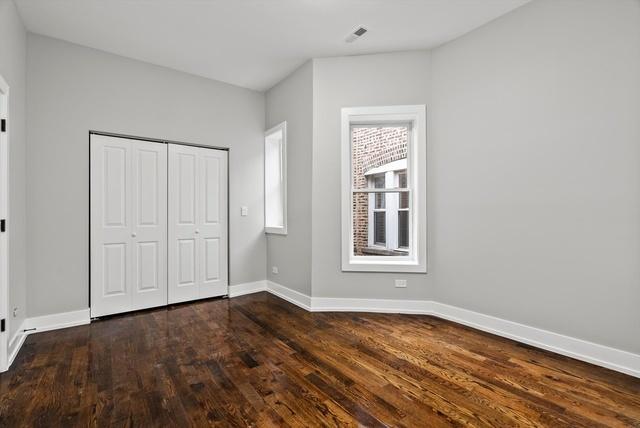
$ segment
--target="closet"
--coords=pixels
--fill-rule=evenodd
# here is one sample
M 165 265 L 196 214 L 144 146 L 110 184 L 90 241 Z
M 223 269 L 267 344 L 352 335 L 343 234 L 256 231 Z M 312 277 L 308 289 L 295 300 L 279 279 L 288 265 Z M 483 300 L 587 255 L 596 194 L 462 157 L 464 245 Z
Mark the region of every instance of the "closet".
M 227 294 L 228 282 L 228 192 L 227 185 L 228 151 L 222 150 L 91 133 L 90 138 L 90 296 L 91 318 Z

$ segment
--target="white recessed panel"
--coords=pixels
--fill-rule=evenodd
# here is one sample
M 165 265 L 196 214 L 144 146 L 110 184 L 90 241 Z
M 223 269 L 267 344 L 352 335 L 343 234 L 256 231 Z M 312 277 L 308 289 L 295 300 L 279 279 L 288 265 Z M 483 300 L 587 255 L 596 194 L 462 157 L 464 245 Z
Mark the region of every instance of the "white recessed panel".
M 137 204 L 139 225 L 154 225 L 158 224 L 159 212 L 158 202 L 159 198 L 158 190 L 159 182 L 159 157 L 157 151 L 143 150 L 138 150 L 138 157 L 137 174 L 138 196 Z
M 181 224 L 195 224 L 196 200 L 196 156 L 192 154 L 187 154 L 181 153 L 177 155 L 178 157 L 178 195 L 177 199 L 178 207 L 178 222 Z
M 126 206 L 126 153 L 125 148 L 105 146 L 103 156 L 104 161 L 103 172 L 103 199 L 104 225 L 110 227 L 124 227 L 126 224 L 125 218 Z
M 195 253 L 195 239 L 182 239 L 178 240 L 178 248 L 177 252 L 178 258 L 178 286 L 194 285 L 195 281 L 196 254 Z
M 112 296 L 126 293 L 126 243 L 114 243 L 112 244 L 107 244 L 103 246 L 103 296 Z
M 204 158 L 205 178 L 205 223 L 218 223 L 220 217 L 219 213 L 220 207 L 220 159 L 216 157 L 210 157 L 208 156 Z
M 209 238 L 204 240 L 205 252 L 205 276 L 204 280 L 206 281 L 215 280 L 219 279 L 220 273 L 219 267 L 220 253 L 220 238 Z
M 158 279 L 159 266 L 158 259 L 158 242 L 140 242 L 137 246 L 137 289 L 141 291 L 150 290 L 155 290 L 159 288 Z

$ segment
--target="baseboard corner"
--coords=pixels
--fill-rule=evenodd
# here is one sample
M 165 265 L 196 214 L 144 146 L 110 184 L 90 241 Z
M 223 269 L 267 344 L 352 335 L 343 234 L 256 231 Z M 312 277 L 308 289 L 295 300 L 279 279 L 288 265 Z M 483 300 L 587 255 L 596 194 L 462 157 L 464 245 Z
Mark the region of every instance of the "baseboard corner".
M 312 298 L 309 296 L 298 291 L 292 289 L 280 284 L 267 280 L 267 291 L 287 301 L 308 311 L 312 311 Z
M 267 290 L 267 280 L 259 280 L 257 281 L 249 282 L 237 284 L 229 285 L 229 290 L 228 294 L 230 298 L 236 297 L 259 292 Z
M 10 340 L 8 346 L 7 358 L 7 362 L 6 371 L 10 368 L 19 352 L 28 334 L 24 332 L 26 321 L 27 320 L 23 320 L 11 339 Z
M 25 320 L 25 329 L 29 330 L 28 334 L 37 333 L 88 324 L 90 323 L 90 308 L 61 313 L 52 314 L 29 318 Z

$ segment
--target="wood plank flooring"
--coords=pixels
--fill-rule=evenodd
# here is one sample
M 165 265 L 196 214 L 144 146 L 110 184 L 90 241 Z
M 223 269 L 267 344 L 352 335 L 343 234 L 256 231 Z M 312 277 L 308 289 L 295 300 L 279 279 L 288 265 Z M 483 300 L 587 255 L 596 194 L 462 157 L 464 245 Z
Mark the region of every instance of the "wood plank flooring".
M 83 326 L 29 336 L 11 370 L 0 375 L 0 427 L 142 426 L 258 426 L 262 427 L 363 426 L 443 427 L 448 426 L 640 426 L 640 379 L 567 358 L 429 316 L 352 313 L 309 313 L 265 292 L 231 299 L 211 300 L 115 317 Z

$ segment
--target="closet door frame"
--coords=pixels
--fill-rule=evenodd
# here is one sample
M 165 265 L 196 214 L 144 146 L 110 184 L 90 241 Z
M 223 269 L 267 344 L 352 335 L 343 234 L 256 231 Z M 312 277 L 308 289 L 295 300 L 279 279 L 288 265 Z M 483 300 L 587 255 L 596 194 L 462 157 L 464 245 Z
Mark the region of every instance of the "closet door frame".
M 230 227 L 230 206 L 229 202 L 230 192 L 230 179 L 229 181 L 231 151 L 229 147 L 211 146 L 180 141 L 137 136 L 133 135 L 124 134 L 93 130 L 89 130 L 88 135 L 89 157 L 88 161 L 89 167 L 89 183 L 91 179 L 91 136 L 102 136 L 119 138 L 164 144 L 167 145 L 172 144 L 224 151 L 227 153 L 226 184 L 227 205 L 226 216 L 227 221 L 226 230 L 227 243 L 226 247 L 227 255 L 227 263 L 226 267 L 227 277 L 227 294 L 222 295 L 222 297 L 228 297 L 228 286 L 231 280 L 230 261 L 230 242 L 231 238 Z M 92 267 L 91 262 L 92 256 L 91 251 L 92 235 L 91 212 L 91 186 L 89 186 L 89 199 L 88 214 L 89 222 L 88 229 L 89 233 L 88 270 L 88 305 L 91 310 L 92 292 L 92 280 L 91 275 Z M 168 205 L 167 208 L 167 230 L 169 221 L 168 214 Z M 169 286 L 169 279 L 167 274 L 167 294 Z M 169 182 L 167 188 L 167 203 L 169 199 L 168 196 Z M 167 231 L 167 246 L 169 236 Z M 167 255 L 167 268 L 168 266 L 168 253 Z M 92 317 L 93 320 L 100 317 Z M 168 149 L 167 151 L 167 162 L 168 160 Z M 169 179 L 167 169 L 167 180 Z M 132 311 L 137 310 L 133 307 Z M 171 306 L 171 303 L 166 304 Z

